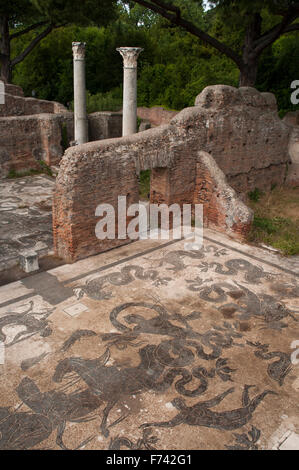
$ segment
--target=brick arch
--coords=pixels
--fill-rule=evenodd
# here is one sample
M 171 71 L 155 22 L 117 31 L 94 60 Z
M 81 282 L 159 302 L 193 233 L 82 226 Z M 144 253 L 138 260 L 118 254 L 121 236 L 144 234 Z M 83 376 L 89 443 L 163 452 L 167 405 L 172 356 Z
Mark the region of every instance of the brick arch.
M 135 164 L 138 160 L 138 152 L 144 151 L 146 145 L 152 146 L 153 134 L 140 137 L 134 136 L 87 144 L 69 149 L 66 153 L 57 180 L 53 211 L 54 246 L 57 255 L 70 262 L 128 243 L 130 239 L 98 240 L 95 234 L 95 227 L 98 220 L 95 215 L 96 207 L 100 204 L 110 204 L 114 207 L 117 221 L 118 196 L 127 196 L 127 206 L 139 202 L 138 172 L 140 168 Z M 168 153 L 169 162 L 167 167 L 162 158 L 162 167 L 158 159 L 152 162 L 151 202 L 158 204 L 204 204 L 204 224 L 235 236 L 241 237 L 248 232 L 252 218 L 251 212 L 238 198 L 234 190 L 227 184 L 225 176 L 211 155 L 194 149 L 190 153 L 190 145 L 175 143 Z M 159 140 L 159 132 L 154 136 Z M 118 227 L 116 222 L 116 233 L 118 233 Z M 125 222 L 129 223 L 130 217 Z

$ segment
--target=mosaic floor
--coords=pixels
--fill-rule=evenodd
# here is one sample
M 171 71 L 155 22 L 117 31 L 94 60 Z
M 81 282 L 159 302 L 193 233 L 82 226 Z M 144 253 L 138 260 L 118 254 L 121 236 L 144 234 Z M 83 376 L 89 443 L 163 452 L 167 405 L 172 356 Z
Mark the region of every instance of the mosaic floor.
M 55 183 L 54 179 L 44 175 L 38 175 L 12 179 L 0 180 L 0 271 L 16 266 L 18 264 L 20 252 L 29 249 L 33 249 L 40 255 L 48 254 L 52 249 L 52 218 L 51 214 L 52 206 L 52 194 Z
M 264 449 L 298 447 L 299 421 L 298 413 L 299 369 L 299 300 L 298 265 L 262 250 L 238 244 L 221 235 L 206 230 L 204 246 L 201 251 L 184 251 L 184 241 L 168 243 L 142 241 L 69 265 L 59 267 L 0 288 L 0 341 L 5 344 L 0 362 L 0 449 Z

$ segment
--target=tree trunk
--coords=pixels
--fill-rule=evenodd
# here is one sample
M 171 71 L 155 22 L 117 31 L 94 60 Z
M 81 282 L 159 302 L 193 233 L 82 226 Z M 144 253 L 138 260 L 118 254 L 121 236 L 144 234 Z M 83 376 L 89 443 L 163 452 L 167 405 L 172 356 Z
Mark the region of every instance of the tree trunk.
M 250 63 L 245 64 L 240 71 L 239 83 L 239 87 L 243 86 L 254 87 L 256 82 L 258 67 L 258 58 L 256 58 L 255 61 L 250 60 Z
M 10 83 L 12 78 L 12 71 L 10 53 L 10 47 L 9 26 L 8 17 L 2 16 L 0 19 L 0 32 L 1 36 L 0 43 L 0 49 L 1 71 L 1 80 L 7 83 Z
M 6 56 L 2 56 L 1 63 L 1 73 L 0 78 L 6 83 L 11 83 L 12 77 L 12 70 L 10 61 L 9 57 L 5 55 Z
M 262 19 L 260 14 L 255 14 L 252 19 L 248 24 L 246 30 L 245 39 L 242 58 L 243 60 L 243 65 L 240 69 L 239 86 L 249 86 L 254 87 L 257 77 L 259 57 L 254 51 L 254 47 L 256 39 L 260 36 L 261 32 L 261 27 Z

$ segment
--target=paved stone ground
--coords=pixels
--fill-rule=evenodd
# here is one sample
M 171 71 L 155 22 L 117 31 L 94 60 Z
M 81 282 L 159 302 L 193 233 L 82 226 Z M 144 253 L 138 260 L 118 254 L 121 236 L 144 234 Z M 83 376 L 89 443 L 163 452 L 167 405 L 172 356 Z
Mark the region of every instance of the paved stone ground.
M 119 449 L 245 449 L 298 448 L 298 398 L 299 382 L 296 350 L 299 346 L 299 305 L 298 262 L 285 260 L 272 253 L 234 242 L 224 236 L 205 230 L 204 246 L 201 251 L 184 251 L 184 241 L 169 243 L 143 240 L 70 265 L 66 265 L 35 275 L 0 288 L 0 339 L 5 343 L 0 368 L 0 449 L 52 449 L 56 448 Z
M 41 175 L 12 179 L 0 180 L 0 272 L 17 265 L 19 261 L 20 252 L 29 249 L 34 249 L 40 256 L 49 254 L 52 250 L 52 194 L 55 182 L 53 178 Z

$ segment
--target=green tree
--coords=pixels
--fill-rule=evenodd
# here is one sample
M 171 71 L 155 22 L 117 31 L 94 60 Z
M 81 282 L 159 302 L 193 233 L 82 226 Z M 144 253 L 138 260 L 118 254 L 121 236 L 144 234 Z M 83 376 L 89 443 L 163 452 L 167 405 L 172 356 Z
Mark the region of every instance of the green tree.
M 10 82 L 12 78 L 12 71 L 15 66 L 24 60 L 39 43 L 43 39 L 51 33 L 54 29 L 71 24 L 76 24 L 85 25 L 89 24 L 100 25 L 105 25 L 116 16 L 116 0 L 84 0 L 0 0 L 0 47 L 1 79 L 6 82 Z M 31 37 L 29 43 L 25 42 L 24 46 L 15 57 L 11 57 L 11 42 L 15 39 L 20 37 L 25 38 Z M 36 33 L 32 36 L 27 34 L 34 31 Z
M 138 106 L 150 106 L 159 105 L 178 110 L 194 104 L 195 97 L 208 85 L 223 84 L 238 86 L 239 70 L 235 63 L 209 44 L 205 44 L 196 37 L 183 29 L 177 27 L 161 16 L 131 1 L 129 8 L 118 2 L 118 17 L 106 27 L 82 26 L 66 26 L 52 32 L 36 46 L 26 58 L 14 68 L 13 82 L 23 87 L 25 94 L 31 94 L 33 88 L 39 98 L 59 101 L 65 104 L 73 99 L 72 55 L 71 44 L 74 39 L 87 43 L 86 54 L 86 80 L 88 92 L 88 107 L 90 112 L 98 110 L 115 110 L 121 107 L 122 99 L 122 81 L 123 77 L 122 60 L 116 48 L 122 46 L 139 46 L 145 48 L 138 61 Z M 290 101 L 290 83 L 296 78 L 299 56 L 299 32 L 295 31 L 282 36 L 262 52 L 255 86 L 261 91 L 271 91 L 276 95 L 281 113 L 297 109 Z M 185 7 L 184 14 L 210 35 L 225 43 L 231 48 L 237 50 L 242 41 L 244 30 L 235 22 L 224 22 L 222 16 L 224 11 L 214 7 L 207 11 L 198 8 L 194 12 L 195 2 L 181 0 L 177 4 Z M 35 30 L 12 41 L 12 57 L 18 56 L 35 35 Z M 265 9 L 263 13 L 263 26 L 265 30 L 272 29 L 278 18 Z
M 264 52 L 259 69 L 257 80 L 257 88 L 261 91 L 265 91 L 274 93 L 277 99 L 279 109 L 281 117 L 288 111 L 294 111 L 299 108 L 299 105 L 295 105 L 290 102 L 290 94 L 291 92 L 290 85 L 293 80 L 298 77 L 299 47 L 298 35 L 293 33 L 287 36 L 283 36 L 276 41 L 271 48 Z
M 13 82 L 22 87 L 26 95 L 31 95 L 32 89 L 36 91 L 36 96 L 42 99 L 55 100 L 65 104 L 73 100 L 73 83 L 72 50 L 71 45 L 74 38 L 78 41 L 87 43 L 86 52 L 86 86 L 91 95 L 104 94 L 109 92 L 115 88 L 119 88 L 123 78 L 123 61 L 116 48 L 125 45 L 138 45 L 145 49 L 139 61 L 140 70 L 147 63 L 153 64 L 154 48 L 150 35 L 139 29 L 130 27 L 117 20 L 108 26 L 99 28 L 94 26 L 82 27 L 74 25 L 61 28 L 52 32 L 34 48 L 31 54 L 14 68 L 13 77 Z M 12 52 L 14 56 L 19 54 L 23 47 L 22 37 L 13 42 Z M 29 36 L 35 34 L 31 32 Z
M 187 31 L 226 56 L 234 62 L 240 71 L 239 86 L 254 86 L 256 82 L 259 60 L 264 51 L 269 47 L 281 36 L 290 32 L 299 30 L 299 25 L 296 21 L 299 17 L 299 0 L 251 0 L 214 0 L 209 2 L 223 23 L 230 27 L 238 25 L 242 38 L 237 47 L 232 47 L 227 43 L 208 33 L 205 28 L 198 25 L 198 18 L 194 16 L 194 8 L 187 9 L 188 5 L 202 9 L 203 0 L 167 0 L 134 0 L 134 2 L 162 16 L 173 24 Z M 269 28 L 269 13 L 276 19 Z

